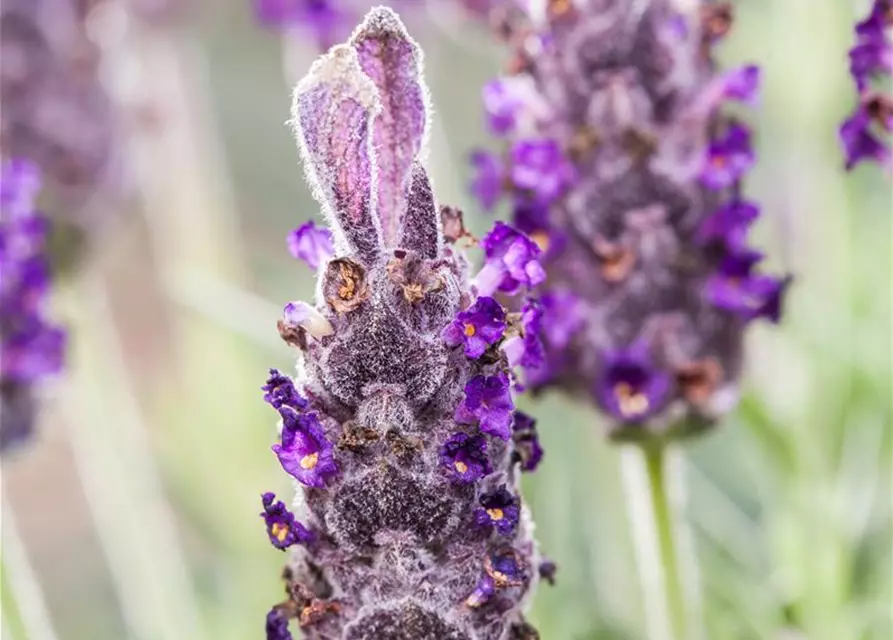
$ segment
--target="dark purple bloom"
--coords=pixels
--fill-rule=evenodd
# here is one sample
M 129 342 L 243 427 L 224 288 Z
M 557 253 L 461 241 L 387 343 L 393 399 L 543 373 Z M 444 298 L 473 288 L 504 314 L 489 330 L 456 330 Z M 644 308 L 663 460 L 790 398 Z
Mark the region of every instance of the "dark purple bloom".
M 735 313 L 745 320 L 749 320 L 764 317 L 777 324 L 781 316 L 783 294 L 789 282 L 789 278 L 780 278 L 754 273 L 753 268 L 763 258 L 762 254 L 752 251 L 742 251 L 726 257 L 721 263 L 719 272 L 708 281 L 705 291 L 708 298 L 715 306 Z
M 508 376 L 504 372 L 491 376 L 478 375 L 471 379 L 465 386 L 465 397 L 456 410 L 455 415 L 456 421 L 462 423 L 478 423 L 480 428 L 483 432 L 508 441 L 511 436 L 512 415 L 514 410 L 514 404 L 511 394 Z
M 266 383 L 262 388 L 264 392 L 264 400 L 277 410 L 283 406 L 288 406 L 299 412 L 307 408 L 308 404 L 307 400 L 299 394 L 291 378 L 283 374 L 276 369 L 270 369 L 268 379 Z
M 517 498 L 506 489 L 505 485 L 501 485 L 497 490 L 482 494 L 479 499 L 480 508 L 475 511 L 475 518 L 477 523 L 488 528 L 493 526 L 501 535 L 510 535 L 517 526 L 520 516 L 520 504 Z
M 723 97 L 727 99 L 735 100 L 747 103 L 753 103 L 756 99 L 758 95 L 760 80 L 760 70 L 758 66 L 754 65 L 747 65 L 745 66 L 727 71 L 722 77 L 723 87 Z
M 545 280 L 545 273 L 539 261 L 542 251 L 538 246 L 523 234 L 501 222 L 497 222 L 494 227 L 480 242 L 486 254 L 486 263 L 475 279 L 474 283 L 479 295 L 489 295 L 498 290 L 514 296 L 523 287 L 533 288 Z
M 48 323 L 45 315 L 51 279 L 45 247 L 49 224 L 35 209 L 34 200 L 40 185 L 39 172 L 35 164 L 19 159 L 5 162 L 0 170 L 0 278 L 0 393 L 3 406 L 17 409 L 0 412 L 0 428 L 3 444 L 20 439 L 29 433 L 33 423 L 35 404 L 30 398 L 32 385 L 60 371 L 63 363 L 66 339 L 65 331 Z
M 515 455 L 513 460 L 519 462 L 523 472 L 531 472 L 535 470 L 541 461 L 544 453 L 537 434 L 535 419 L 519 410 L 515 410 L 512 432 L 512 436 L 515 446 Z
M 505 352 L 511 366 L 520 366 L 526 370 L 534 370 L 539 368 L 544 364 L 545 356 L 543 344 L 541 340 L 543 309 L 535 299 L 527 299 L 520 313 L 520 334 L 507 339 L 502 347 Z
M 451 476 L 458 482 L 464 484 L 473 483 L 492 472 L 487 452 L 487 444 L 486 439 L 479 435 L 470 435 L 460 432 L 453 435 L 444 443 L 439 453 L 441 464 L 449 469 Z
M 846 169 L 850 170 L 859 163 L 865 160 L 873 160 L 882 165 L 888 165 L 891 160 L 891 147 L 873 131 L 873 121 L 871 115 L 860 106 L 849 119 L 844 121 L 840 128 L 839 137 L 845 153 Z
M 488 602 L 496 592 L 495 582 L 489 575 L 484 573 L 472 593 L 466 598 L 465 603 L 469 608 L 477 608 L 482 606 Z
M 517 553 L 513 550 L 507 549 L 489 555 L 485 564 L 485 572 L 492 578 L 494 583 L 497 588 L 504 588 L 512 586 L 517 586 L 523 583 L 527 578 L 526 573 L 523 567 L 520 563 Z
M 271 609 L 267 615 L 266 622 L 266 640 L 293 640 L 293 637 L 288 628 L 290 617 L 285 608 L 279 604 Z
M 718 190 L 728 188 L 740 181 L 747 172 L 754 165 L 755 159 L 750 140 L 750 133 L 747 128 L 742 125 L 735 123 L 730 126 L 724 137 L 712 142 L 707 151 L 701 173 L 701 180 L 704 185 L 712 189 Z
M 338 467 L 333 457 L 333 445 L 326 438 L 316 413 L 304 413 L 300 414 L 285 404 L 279 408 L 282 421 L 281 443 L 272 445 L 272 449 L 279 459 L 285 471 L 307 486 L 324 487 L 329 477 L 337 473 Z
M 554 562 L 546 560 L 546 561 L 541 562 L 538 568 L 538 572 L 541 579 L 547 582 L 550 586 L 554 586 L 555 582 L 555 576 L 557 572 L 557 566 Z
M 696 234 L 698 241 L 704 244 L 714 244 L 721 247 L 727 252 L 742 247 L 745 240 L 747 231 L 752 223 L 759 217 L 760 210 L 758 205 L 749 201 L 738 199 L 733 199 L 721 206 L 711 215 L 703 220 Z
M 505 330 L 505 310 L 497 301 L 489 297 L 482 297 L 477 299 L 473 305 L 464 311 L 460 312 L 457 316 L 442 332 L 442 337 L 446 344 L 454 347 L 464 343 L 464 351 L 466 356 L 473 359 L 479 358 L 489 346 L 494 344 L 500 340 Z
M 264 511 L 259 515 L 264 518 L 270 542 L 277 548 L 283 550 L 295 544 L 306 544 L 313 541 L 315 537 L 312 532 L 306 529 L 287 508 L 284 502 L 275 500 L 275 493 L 267 492 L 261 495 Z
M 559 350 L 565 348 L 571 340 L 582 328 L 584 323 L 582 302 L 576 295 L 566 290 L 554 289 L 544 293 L 540 298 L 540 304 L 543 310 L 543 339 L 549 346 Z
M 491 211 L 503 194 L 505 182 L 505 170 L 503 162 L 497 155 L 484 151 L 476 151 L 471 154 L 471 162 L 474 173 L 471 188 L 472 194 L 477 198 L 484 210 Z
M 482 95 L 488 123 L 492 132 L 498 135 L 503 135 L 514 129 L 516 125 L 516 118 L 520 109 L 524 106 L 524 101 L 510 81 L 503 79 L 496 79 L 484 84 Z
M 653 365 L 643 345 L 635 345 L 627 349 L 609 352 L 604 355 L 604 369 L 597 386 L 596 396 L 603 409 L 619 420 L 626 422 L 639 422 L 661 410 L 668 397 L 670 386 L 670 376 Z
M 548 203 L 557 199 L 574 180 L 574 172 L 573 167 L 564 156 L 558 141 L 551 139 L 518 140 L 511 149 L 511 168 L 510 173 L 513 185 L 517 188 L 532 193 L 536 199 Z
M 334 253 L 331 231 L 325 228 L 318 228 L 313 221 L 308 221 L 288 234 L 287 239 L 289 251 L 295 257 L 302 260 L 309 266 L 314 269 L 318 268 L 320 264 L 332 257 Z

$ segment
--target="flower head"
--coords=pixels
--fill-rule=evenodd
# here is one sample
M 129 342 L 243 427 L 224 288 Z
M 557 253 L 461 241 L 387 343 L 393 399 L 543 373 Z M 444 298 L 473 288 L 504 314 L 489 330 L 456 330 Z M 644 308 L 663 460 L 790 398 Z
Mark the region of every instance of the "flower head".
M 478 358 L 485 352 L 487 348 L 500 340 L 505 330 L 505 312 L 502 306 L 494 299 L 486 296 L 477 299 L 473 305 L 466 310 L 459 313 L 455 319 L 443 329 L 442 336 L 447 345 L 455 347 L 463 343 L 465 355 L 470 358 Z
M 270 491 L 261 495 L 264 511 L 259 515 L 264 519 L 270 541 L 276 548 L 283 550 L 295 544 L 305 544 L 313 541 L 316 537 L 300 523 L 295 518 L 294 514 L 290 512 L 282 501 L 275 501 L 275 494 Z
M 285 471 L 307 486 L 318 487 L 325 486 L 329 478 L 338 472 L 338 466 L 333 457 L 333 445 L 326 438 L 316 413 L 299 413 L 286 404 L 278 408 L 283 421 L 282 428 L 281 443 L 275 444 L 272 447 Z
M 287 237 L 289 251 L 294 257 L 302 260 L 314 270 L 322 263 L 331 258 L 334 252 L 331 233 L 328 229 L 316 227 L 314 221 L 308 221 L 291 232 Z
M 451 436 L 440 449 L 439 455 L 441 464 L 447 468 L 452 478 L 457 482 L 464 484 L 473 483 L 487 475 L 492 471 L 487 453 L 487 442 L 481 435 L 470 435 L 460 432 Z
M 514 404 L 511 394 L 508 376 L 504 372 L 493 376 L 478 375 L 470 380 L 465 387 L 465 397 L 456 410 L 455 415 L 456 421 L 462 423 L 478 423 L 480 428 L 483 432 L 508 441 L 511 436 L 511 427 Z
M 482 526 L 495 528 L 500 534 L 507 535 L 513 532 L 518 523 L 520 516 L 519 501 L 506 488 L 504 484 L 492 492 L 482 494 L 479 499 L 480 507 L 475 513 L 476 522 Z

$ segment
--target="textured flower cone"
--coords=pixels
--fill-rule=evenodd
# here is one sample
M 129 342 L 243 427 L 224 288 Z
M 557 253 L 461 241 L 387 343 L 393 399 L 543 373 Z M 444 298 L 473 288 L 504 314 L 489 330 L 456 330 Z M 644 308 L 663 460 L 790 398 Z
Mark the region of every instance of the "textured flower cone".
M 755 66 L 718 74 L 709 56 L 712 42 L 728 30 L 730 15 L 723 4 L 704 4 L 699 15 L 686 15 L 669 1 L 583 0 L 548 2 L 544 16 L 532 17 L 519 11 L 500 13 L 500 28 L 517 49 L 508 76 L 489 84 L 484 93 L 492 130 L 511 141 L 505 159 L 477 153 L 478 179 L 474 190 L 490 206 L 506 188 L 512 199 L 516 227 L 533 236 L 544 249 L 548 279 L 541 298 L 546 363 L 527 372 L 533 388 L 558 387 L 592 398 L 612 420 L 612 437 L 634 439 L 695 433 L 709 426 L 735 404 L 745 325 L 760 316 L 777 322 L 786 281 L 759 274 L 754 267 L 763 256 L 745 246 L 746 231 L 760 210 L 741 196 L 741 180 L 754 161 L 748 129 L 717 110 L 725 101 L 752 101 L 759 74 Z
M 91 3 L 69 1 L 51 2 L 44 0 L 4 0 L 0 9 L 0 93 L 3 97 L 3 108 L 0 114 L 0 143 L 5 157 L 25 157 L 38 164 L 68 210 L 75 204 L 80 206 L 108 181 L 114 166 L 114 120 L 111 103 L 99 80 L 99 50 L 86 33 L 87 13 Z
M 537 633 L 522 620 L 521 608 L 537 577 L 536 551 L 517 489 L 517 475 L 539 455 L 527 417 L 515 416 L 506 357 L 493 346 L 502 333 L 504 310 L 490 298 L 481 298 L 467 314 L 461 311 L 472 304 L 464 258 L 444 242 L 441 220 L 420 155 L 427 130 L 427 94 L 421 78 L 421 54 L 394 13 L 381 7 L 372 11 L 347 44 L 335 47 L 315 64 L 294 92 L 294 123 L 308 176 L 330 224 L 335 256 L 326 261 L 304 226 L 292 246 L 320 267 L 316 305 L 289 303 L 279 327 L 283 338 L 303 352 L 297 382 L 273 371 L 265 395 L 282 416 L 281 443 L 273 447 L 286 471 L 301 484 L 295 507 L 307 516 L 303 525 L 271 494 L 264 495 L 264 516 L 272 544 L 280 548 L 298 545 L 284 573 L 289 597 L 269 613 L 267 627 L 268 639 L 289 638 L 288 621 L 296 617 L 306 638 L 365 640 L 436 640 L 534 638 Z

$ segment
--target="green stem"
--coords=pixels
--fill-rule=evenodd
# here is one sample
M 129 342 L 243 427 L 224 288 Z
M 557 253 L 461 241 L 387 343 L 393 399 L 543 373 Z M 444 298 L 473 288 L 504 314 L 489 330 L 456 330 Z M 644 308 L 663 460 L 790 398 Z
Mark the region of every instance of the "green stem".
M 686 566 L 681 537 L 682 531 L 678 510 L 681 506 L 674 501 L 672 470 L 670 466 L 672 452 L 663 444 L 644 444 L 625 447 L 621 459 L 626 491 L 626 499 L 642 586 L 648 640 L 690 640 L 696 636 L 695 631 L 692 591 L 694 568 Z M 682 575 L 690 569 L 692 576 Z
M 666 457 L 664 453 L 664 447 L 659 445 L 654 447 L 643 447 L 642 451 L 645 458 L 648 477 L 652 508 L 657 536 L 669 617 L 674 638 L 680 640 L 687 637 L 685 601 L 676 545 L 674 541 L 674 523 L 668 496 L 668 484 L 666 474 Z

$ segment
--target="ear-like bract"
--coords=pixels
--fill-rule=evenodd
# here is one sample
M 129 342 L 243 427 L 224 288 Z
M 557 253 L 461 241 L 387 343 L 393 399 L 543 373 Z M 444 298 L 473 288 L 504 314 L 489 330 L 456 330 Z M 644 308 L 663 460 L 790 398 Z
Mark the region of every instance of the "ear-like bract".
M 295 89 L 292 108 L 293 124 L 308 176 L 316 198 L 329 218 L 341 253 L 354 253 L 365 261 L 372 262 L 381 250 L 381 232 L 376 215 L 376 162 L 371 143 L 373 121 L 381 108 L 375 84 L 362 72 L 355 49 L 343 45 L 334 48 L 314 64 L 308 75 Z
M 413 167 L 411 179 L 406 192 L 406 209 L 401 222 L 400 231 L 399 246 L 416 251 L 421 256 L 427 258 L 436 258 L 439 254 L 442 241 L 441 229 L 437 210 L 431 185 L 426 171 L 420 163 L 416 163 Z
M 352 36 L 350 44 L 357 53 L 360 67 L 365 74 L 377 87 L 381 109 L 375 119 L 373 137 L 377 169 L 377 199 L 376 212 L 385 247 L 391 248 L 396 244 L 401 220 L 407 209 L 405 195 L 412 173 L 413 164 L 423 145 L 427 124 L 427 92 L 422 80 L 422 52 L 410 37 L 395 13 L 383 6 L 371 11 Z

